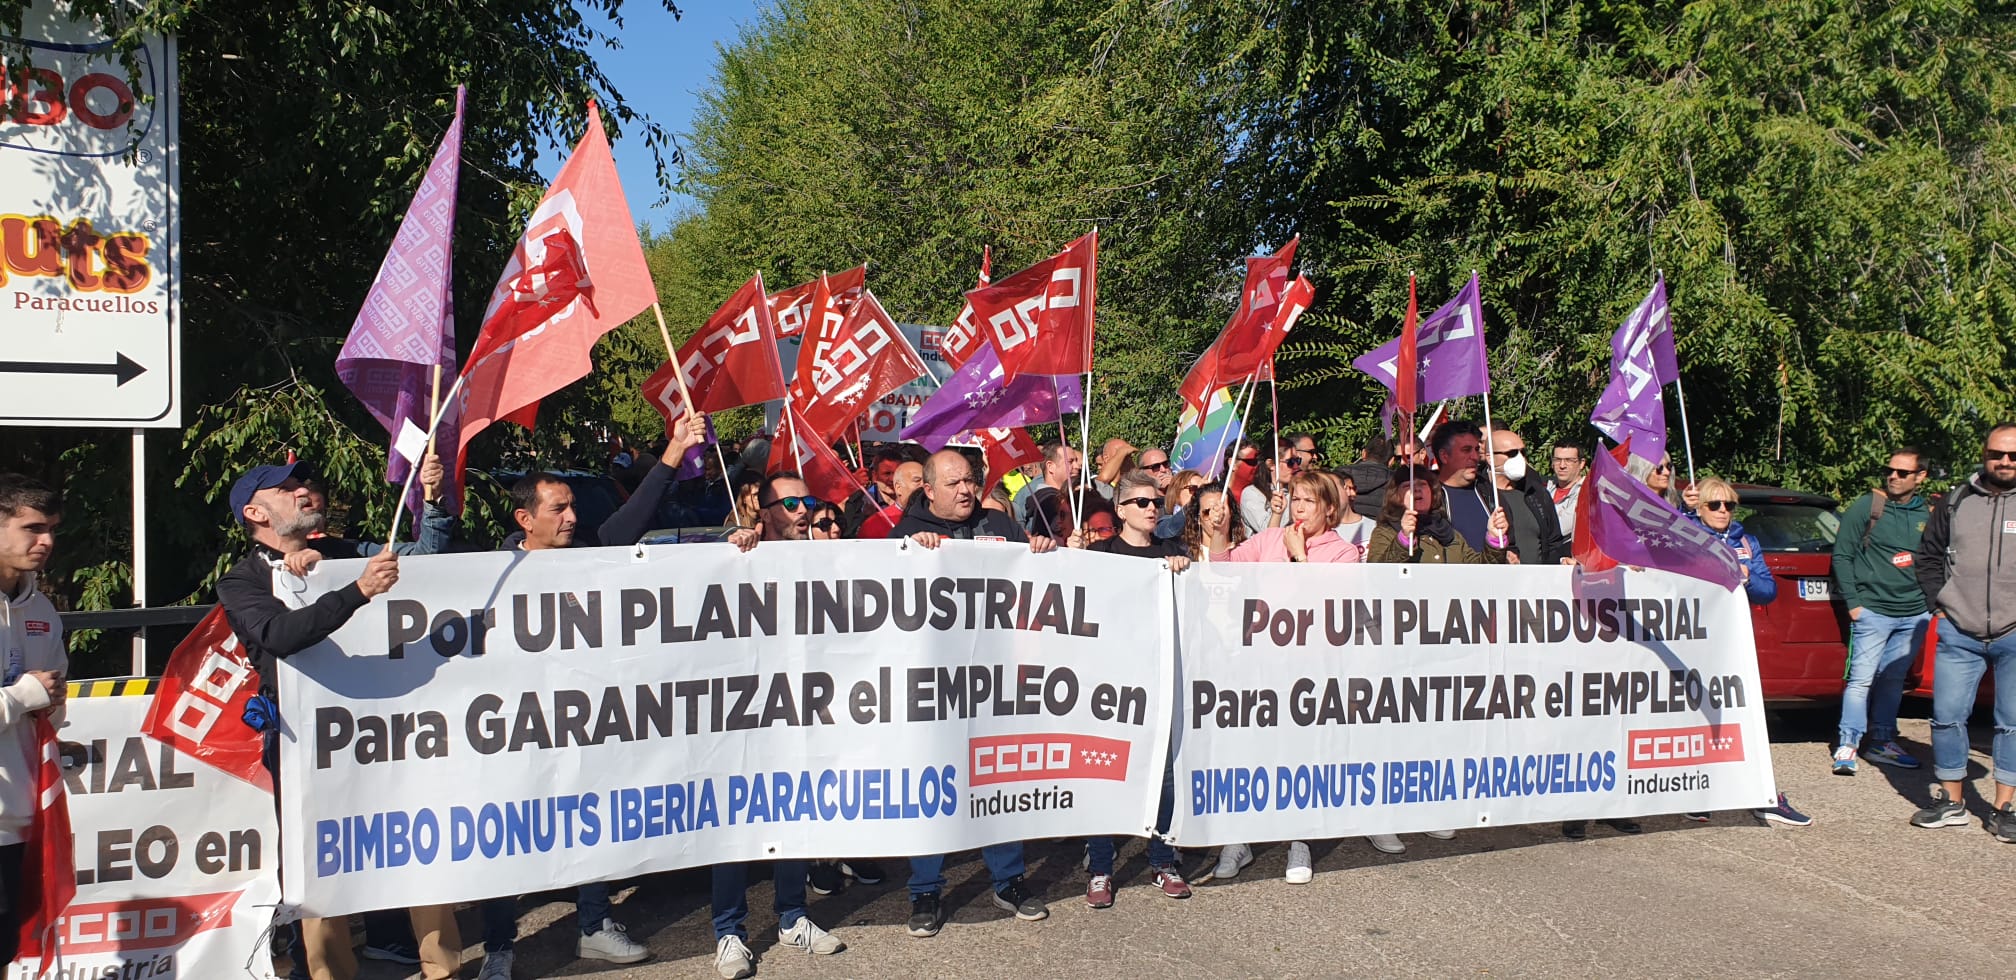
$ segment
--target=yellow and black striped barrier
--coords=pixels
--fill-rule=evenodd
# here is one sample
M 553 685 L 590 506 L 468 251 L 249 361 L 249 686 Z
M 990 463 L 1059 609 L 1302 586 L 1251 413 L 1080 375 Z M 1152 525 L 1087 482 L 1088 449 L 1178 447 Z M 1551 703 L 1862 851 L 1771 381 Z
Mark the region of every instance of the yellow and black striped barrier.
M 98 697 L 151 696 L 159 682 L 158 678 L 147 678 L 130 677 L 68 681 L 68 698 Z

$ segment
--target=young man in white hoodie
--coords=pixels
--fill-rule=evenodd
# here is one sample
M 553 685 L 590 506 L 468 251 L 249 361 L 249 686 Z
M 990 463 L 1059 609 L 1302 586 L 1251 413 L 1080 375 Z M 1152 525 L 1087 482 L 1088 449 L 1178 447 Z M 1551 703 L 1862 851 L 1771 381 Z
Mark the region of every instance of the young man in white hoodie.
M 5 656 L 4 678 L 0 678 L 0 909 L 0 964 L 13 960 L 20 928 L 15 912 L 23 887 L 24 836 L 35 814 L 36 749 L 30 716 L 46 711 L 59 727 L 64 706 L 67 663 L 61 620 L 52 604 L 37 588 L 36 578 L 49 561 L 62 512 L 60 497 L 42 484 L 17 474 L 0 474 L 0 650 Z

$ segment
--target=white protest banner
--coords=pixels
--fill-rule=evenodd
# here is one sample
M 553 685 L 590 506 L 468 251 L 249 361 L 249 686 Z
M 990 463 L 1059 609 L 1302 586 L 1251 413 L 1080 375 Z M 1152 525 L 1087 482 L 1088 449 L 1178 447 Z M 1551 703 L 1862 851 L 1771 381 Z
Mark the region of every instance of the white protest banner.
M 272 977 L 263 935 L 279 897 L 273 796 L 141 734 L 153 680 L 73 682 L 64 725 L 59 731 L 74 840 L 78 893 L 58 922 L 61 963 L 47 975 L 77 980 Z M 8 967 L 7 980 L 26 980 L 29 968 L 19 962 Z
M 1621 570 L 1587 576 L 1569 568 L 1391 565 L 1244 565 L 1211 562 L 1176 577 L 1181 666 L 1172 836 L 1184 847 L 1760 807 L 1776 801 L 1748 606 L 1742 594 L 1671 574 Z
M 1173 679 L 1172 599 L 1160 564 L 1079 553 L 1032 555 L 1023 544 L 954 541 L 932 551 L 902 542 L 773 542 L 745 554 L 721 543 L 403 558 L 398 587 L 364 607 L 324 643 L 280 661 L 283 813 L 286 899 L 310 916 L 477 899 L 714 863 L 780 858 L 935 854 L 1023 838 L 1148 833 L 1158 804 Z M 323 563 L 299 597 L 308 602 L 353 580 L 363 562 Z

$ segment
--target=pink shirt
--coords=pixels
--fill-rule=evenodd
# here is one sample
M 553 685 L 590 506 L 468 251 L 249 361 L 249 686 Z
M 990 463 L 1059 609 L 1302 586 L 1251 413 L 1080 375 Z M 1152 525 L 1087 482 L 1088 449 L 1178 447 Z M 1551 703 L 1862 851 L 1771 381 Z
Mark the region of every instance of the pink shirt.
M 1232 550 L 1228 560 L 1236 562 L 1287 562 L 1291 558 L 1283 540 L 1286 528 L 1275 527 L 1266 529 L 1250 537 Z M 1320 534 L 1307 538 L 1305 543 L 1306 561 L 1314 563 L 1343 563 L 1363 561 L 1364 548 L 1343 539 L 1332 530 L 1325 530 Z

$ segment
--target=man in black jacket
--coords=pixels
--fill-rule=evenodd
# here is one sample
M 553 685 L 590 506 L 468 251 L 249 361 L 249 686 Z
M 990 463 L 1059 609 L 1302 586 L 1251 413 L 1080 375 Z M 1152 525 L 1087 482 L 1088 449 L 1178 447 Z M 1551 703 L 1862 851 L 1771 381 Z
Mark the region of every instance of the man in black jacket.
M 1340 477 L 1350 477 L 1355 493 L 1352 509 L 1364 516 L 1376 520 L 1380 516 L 1390 477 L 1390 466 L 1393 455 L 1392 442 L 1383 435 L 1375 434 L 1367 440 L 1358 461 L 1339 468 L 1336 472 Z
M 1932 804 L 1914 815 L 1911 823 L 1922 828 L 1966 826 L 1970 819 L 1962 799 L 1969 747 L 1966 726 L 1983 675 L 1992 667 L 1995 674 L 1995 730 L 1992 753 L 1995 799 L 1988 827 L 1997 840 L 2016 844 L 2016 814 L 2010 806 L 2016 795 L 2016 422 L 1996 426 L 1987 437 L 1981 470 L 1933 504 L 1914 563 L 1918 582 L 1929 607 L 1939 613 L 1932 727 L 1934 776 L 1941 781 Z
M 322 530 L 325 520 L 317 496 L 295 476 L 296 464 L 256 467 L 237 480 L 230 493 L 231 514 L 245 525 L 254 549 L 218 579 L 217 594 L 229 624 L 259 672 L 262 704 L 277 717 L 276 659 L 291 656 L 323 641 L 373 598 L 389 590 L 398 580 L 398 559 L 393 550 L 377 549 L 356 581 L 297 608 L 279 598 L 275 589 L 275 572 L 284 568 L 287 556 L 309 549 L 311 536 Z M 291 941 L 295 974 L 322 980 L 351 980 L 357 970 L 346 918 L 302 919 L 297 941 Z M 424 978 L 436 980 L 457 975 L 461 944 L 451 905 L 410 909 Z M 338 538 L 315 538 L 313 550 L 331 559 L 366 557 L 358 543 Z M 278 718 L 264 720 L 265 760 L 279 795 Z
M 956 450 L 946 449 L 933 454 L 925 461 L 925 483 L 923 492 L 914 496 L 904 518 L 893 530 L 890 537 L 907 537 L 923 548 L 935 549 L 947 540 L 1026 542 L 1033 553 L 1054 552 L 1057 542 L 1044 536 L 1028 537 L 1007 514 L 977 507 L 979 487 L 969 460 Z M 1027 891 L 1022 879 L 1025 869 L 1022 843 L 1010 842 L 980 849 L 993 883 L 992 898 L 995 905 L 1029 922 L 1048 917 L 1047 905 Z M 910 935 L 921 938 L 936 935 L 947 918 L 942 902 L 944 855 L 912 856 L 909 886 L 913 910 L 907 924 Z
M 1501 493 L 1516 492 L 1524 506 L 1507 505 L 1508 516 L 1512 517 L 1515 543 L 1523 562 L 1553 565 L 1560 564 L 1571 555 L 1571 543 L 1561 530 L 1546 476 L 1532 467 L 1523 438 L 1503 423 L 1494 423 L 1490 436 L 1490 449 Z

